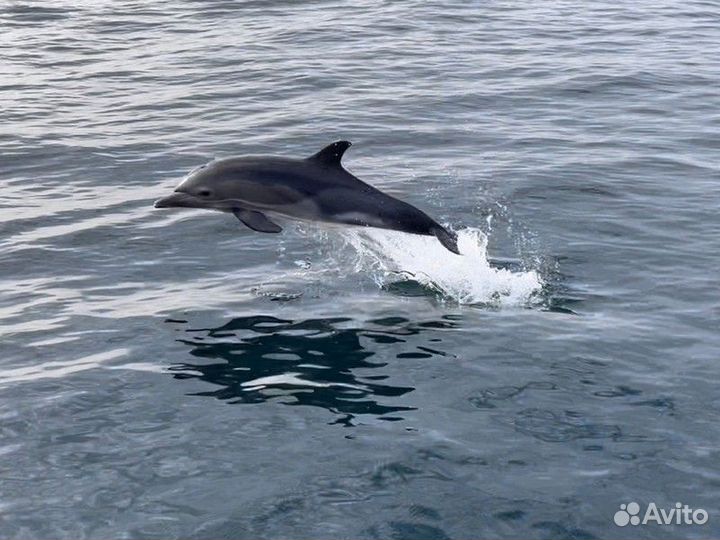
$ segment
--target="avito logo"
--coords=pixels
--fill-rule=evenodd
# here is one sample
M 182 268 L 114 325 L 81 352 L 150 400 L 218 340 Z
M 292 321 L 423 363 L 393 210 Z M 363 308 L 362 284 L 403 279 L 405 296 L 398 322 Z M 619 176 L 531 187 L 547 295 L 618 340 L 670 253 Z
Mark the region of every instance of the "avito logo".
M 620 510 L 615 513 L 614 517 L 614 521 L 616 525 L 623 527 L 629 524 L 635 526 L 640 524 L 645 525 L 650 523 L 654 523 L 660 525 L 702 525 L 708 522 L 709 516 L 706 510 L 702 509 L 692 509 L 688 505 L 677 502 L 674 507 L 668 510 L 664 508 L 660 508 L 653 502 L 649 503 L 644 513 L 641 518 L 641 508 L 639 504 L 635 502 L 620 505 Z

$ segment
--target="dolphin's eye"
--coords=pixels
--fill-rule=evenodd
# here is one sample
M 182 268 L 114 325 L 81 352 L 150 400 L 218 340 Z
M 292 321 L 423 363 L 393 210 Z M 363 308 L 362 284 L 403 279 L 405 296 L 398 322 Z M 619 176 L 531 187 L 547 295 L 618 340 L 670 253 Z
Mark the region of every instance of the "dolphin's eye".
M 202 197 L 207 197 L 211 195 L 211 191 L 206 189 L 201 189 L 203 190 L 198 191 L 198 195 Z

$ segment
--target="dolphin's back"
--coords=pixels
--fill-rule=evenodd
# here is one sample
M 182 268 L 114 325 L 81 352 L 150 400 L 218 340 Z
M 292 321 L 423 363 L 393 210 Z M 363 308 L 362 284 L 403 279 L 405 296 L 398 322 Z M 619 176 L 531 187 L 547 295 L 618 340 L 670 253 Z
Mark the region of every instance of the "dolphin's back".
M 380 191 L 362 181 L 343 168 L 328 168 L 322 167 L 308 160 L 284 158 L 273 156 L 247 156 L 216 161 L 216 174 L 229 180 L 258 182 L 270 187 L 274 185 L 282 185 L 310 193 L 323 189 L 342 187 L 367 192 Z

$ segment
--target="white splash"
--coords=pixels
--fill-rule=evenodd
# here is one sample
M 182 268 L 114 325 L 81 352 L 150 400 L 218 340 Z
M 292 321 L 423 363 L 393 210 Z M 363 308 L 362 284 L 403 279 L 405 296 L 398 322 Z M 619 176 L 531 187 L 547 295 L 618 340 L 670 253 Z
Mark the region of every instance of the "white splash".
M 537 271 L 533 270 L 515 272 L 507 269 L 491 267 L 487 255 L 487 237 L 480 229 L 469 228 L 458 231 L 458 246 L 462 255 L 458 256 L 449 252 L 433 237 L 418 236 L 377 229 L 347 230 L 342 233 L 357 254 L 356 271 L 369 271 L 380 287 L 400 281 L 414 280 L 427 288 L 438 291 L 443 297 L 462 304 L 489 304 L 499 306 L 517 306 L 529 303 L 542 287 L 542 280 Z

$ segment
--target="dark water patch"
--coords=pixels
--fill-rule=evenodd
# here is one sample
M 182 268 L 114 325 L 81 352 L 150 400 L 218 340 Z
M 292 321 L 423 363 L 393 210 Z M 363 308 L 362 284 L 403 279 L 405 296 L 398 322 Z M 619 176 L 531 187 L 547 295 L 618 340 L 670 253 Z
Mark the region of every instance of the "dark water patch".
M 433 287 L 412 279 L 407 279 L 403 280 L 393 281 L 384 286 L 384 289 L 391 293 L 399 296 L 412 297 L 424 297 L 433 298 L 439 301 L 442 299 L 442 293 Z
M 71 8 L 66 6 L 60 7 L 54 7 L 39 3 L 30 3 L 12 2 L 3 8 L 8 17 L 8 22 L 39 23 L 61 20 L 71 17 L 81 11 L 77 8 Z
M 519 413 L 514 422 L 517 430 L 545 442 L 560 443 L 580 439 L 601 439 L 618 440 L 622 433 L 620 427 L 612 424 L 596 423 L 589 422 L 583 418 L 573 414 L 559 414 L 548 410 L 528 409 Z
M 356 416 L 369 415 L 388 420 L 402 420 L 401 416 L 390 417 L 385 415 L 415 409 L 396 399 L 413 391 L 412 387 L 391 384 L 383 370 L 387 363 L 375 359 L 376 351 L 367 347 L 368 342 L 395 348 L 406 342 L 397 335 L 416 335 L 425 331 L 454 327 L 456 323 L 449 321 L 430 321 L 411 324 L 403 319 L 383 319 L 372 321 L 372 327 L 356 327 L 349 318 L 293 320 L 280 319 L 272 316 L 238 317 L 216 328 L 187 328 L 182 331 L 190 336 L 177 340 L 191 348 L 190 355 L 204 362 L 174 362 L 168 369 L 176 379 L 196 379 L 221 387 L 216 390 L 197 392 L 192 395 L 214 397 L 231 403 L 258 404 L 270 400 L 285 404 L 321 407 L 340 417 L 342 425 L 351 425 Z M 394 354 L 398 360 L 417 360 L 448 356 L 435 345 L 431 348 L 418 347 L 419 351 L 404 351 Z
M 555 383 L 545 382 L 530 382 L 522 386 L 514 386 L 491 388 L 482 390 L 479 395 L 470 397 L 468 400 L 474 407 L 481 409 L 493 409 L 497 406 L 494 402 L 499 401 L 503 401 L 515 398 L 523 392 L 530 390 L 557 390 Z

